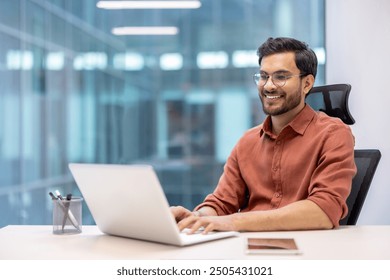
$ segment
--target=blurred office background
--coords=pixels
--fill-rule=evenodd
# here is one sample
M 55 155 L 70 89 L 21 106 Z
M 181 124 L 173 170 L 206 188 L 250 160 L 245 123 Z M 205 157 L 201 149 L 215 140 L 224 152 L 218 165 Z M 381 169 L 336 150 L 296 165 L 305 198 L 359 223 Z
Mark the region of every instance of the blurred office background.
M 52 207 L 48 192 L 58 189 L 64 194 L 71 192 L 75 195 L 79 193 L 68 170 L 68 162 L 112 163 L 119 164 L 146 163 L 155 166 L 170 204 L 179 204 L 191 208 L 202 201 L 205 195 L 213 190 L 221 174 L 224 162 L 235 142 L 246 129 L 259 123 L 264 118 L 252 76 L 258 69 L 256 48 L 270 36 L 291 36 L 306 41 L 321 57 L 317 84 L 323 84 L 325 59 L 324 38 L 324 0 L 202 0 L 198 9 L 133 9 L 111 10 L 97 7 L 97 0 L 0 0 L 0 218 L 0 227 L 10 224 L 50 224 Z M 176 27 L 170 35 L 115 35 L 113 29 L 124 26 L 139 27 Z M 84 216 L 84 223 L 93 223 L 87 210 Z

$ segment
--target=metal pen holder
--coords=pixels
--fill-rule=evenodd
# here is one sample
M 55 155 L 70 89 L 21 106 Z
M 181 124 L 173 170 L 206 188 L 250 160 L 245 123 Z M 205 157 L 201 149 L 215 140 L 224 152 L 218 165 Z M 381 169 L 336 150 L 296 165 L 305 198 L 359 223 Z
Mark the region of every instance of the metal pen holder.
M 83 198 L 79 197 L 73 197 L 69 200 L 61 199 L 53 200 L 53 234 L 77 234 L 82 232 L 82 206 Z

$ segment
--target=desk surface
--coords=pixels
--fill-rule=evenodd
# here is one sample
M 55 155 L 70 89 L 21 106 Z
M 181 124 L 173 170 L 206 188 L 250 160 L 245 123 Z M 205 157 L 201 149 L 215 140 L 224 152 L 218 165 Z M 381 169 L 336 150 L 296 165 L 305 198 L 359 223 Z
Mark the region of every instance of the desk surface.
M 261 232 L 241 233 L 239 237 L 235 237 L 184 247 L 179 247 L 106 235 L 100 232 L 96 226 L 83 226 L 83 233 L 75 235 L 53 235 L 51 226 L 8 226 L 0 229 L 0 259 L 6 260 L 29 259 L 45 260 L 50 259 L 87 259 L 91 260 L 102 259 L 202 259 L 311 259 L 323 260 L 348 259 L 354 260 L 361 259 L 367 260 L 372 259 L 390 260 L 390 225 L 388 226 L 348 226 L 333 230 L 309 231 Z M 294 238 L 302 251 L 301 255 L 249 255 L 245 253 L 244 246 L 248 237 L 273 237 Z

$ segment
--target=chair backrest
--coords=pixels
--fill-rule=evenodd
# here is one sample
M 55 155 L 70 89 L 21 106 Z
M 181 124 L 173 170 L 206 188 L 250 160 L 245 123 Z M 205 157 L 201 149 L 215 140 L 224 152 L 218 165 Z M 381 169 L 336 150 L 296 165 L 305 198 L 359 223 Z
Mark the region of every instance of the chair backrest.
M 381 157 L 380 151 L 375 149 L 363 150 L 355 150 L 354 153 L 355 163 L 357 167 L 357 173 L 352 182 L 352 187 L 351 192 L 347 200 L 348 210 L 349 208 L 348 215 L 340 221 L 340 225 L 355 225 L 359 216 L 376 170 L 376 169 Z M 346 124 L 351 125 L 356 123 L 349 110 L 348 103 L 349 94 L 351 90 L 351 85 L 347 84 L 334 84 L 332 85 L 328 85 L 313 87 L 306 97 L 306 102 L 315 110 L 325 112 L 327 115 L 340 118 Z
M 348 214 L 345 218 L 340 221 L 340 225 L 355 225 L 359 216 L 369 189 L 377 167 L 381 157 L 380 151 L 376 149 L 368 149 L 364 150 L 355 150 L 354 153 L 355 163 L 357 167 L 357 174 L 353 179 L 351 192 L 347 200 L 348 210 L 349 208 Z
M 335 84 L 331 85 L 327 85 L 323 86 L 313 87 L 306 97 L 306 102 L 314 109 L 318 111 L 324 111 L 327 115 L 340 118 L 345 124 L 351 125 L 355 123 L 354 119 L 350 113 L 348 105 L 348 100 L 351 89 L 351 85 L 347 84 Z

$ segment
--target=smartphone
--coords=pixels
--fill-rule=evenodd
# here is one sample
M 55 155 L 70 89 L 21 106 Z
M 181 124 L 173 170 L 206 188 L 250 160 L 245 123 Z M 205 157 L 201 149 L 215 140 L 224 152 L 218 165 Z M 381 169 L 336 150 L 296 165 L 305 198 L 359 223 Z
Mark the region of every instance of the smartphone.
M 246 251 L 249 254 L 302 254 L 298 247 L 294 239 L 292 238 L 247 238 Z

